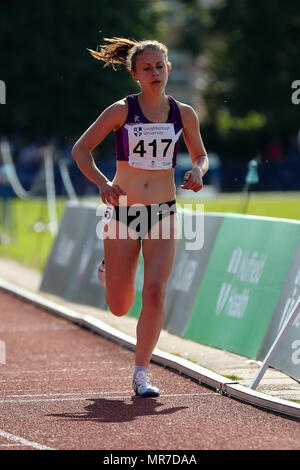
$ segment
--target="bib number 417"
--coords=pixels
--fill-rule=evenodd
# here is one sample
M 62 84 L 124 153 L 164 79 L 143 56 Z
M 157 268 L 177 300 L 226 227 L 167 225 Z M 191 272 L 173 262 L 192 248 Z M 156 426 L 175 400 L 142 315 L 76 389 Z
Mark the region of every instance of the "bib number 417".
M 140 157 L 144 157 L 148 153 L 150 149 L 145 150 L 145 142 L 144 140 L 140 140 L 136 145 L 133 150 L 133 153 L 141 155 L 140 156 Z M 162 149 L 162 156 L 166 158 L 168 150 L 172 142 L 172 139 L 161 139 L 160 141 Z M 148 143 L 148 147 L 152 147 L 152 154 L 148 156 L 150 156 L 153 158 L 157 157 L 157 139 L 152 140 L 154 141 Z

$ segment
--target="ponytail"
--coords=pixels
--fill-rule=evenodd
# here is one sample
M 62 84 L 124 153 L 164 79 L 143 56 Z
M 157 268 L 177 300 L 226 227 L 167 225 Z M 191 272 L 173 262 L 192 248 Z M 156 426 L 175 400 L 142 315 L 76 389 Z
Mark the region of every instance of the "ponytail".
M 115 37 L 110 39 L 106 38 L 103 39 L 111 44 L 104 44 L 98 46 L 96 51 L 89 49 L 88 50 L 92 56 L 98 60 L 105 62 L 104 67 L 111 66 L 116 71 L 116 65 L 123 65 L 128 66 L 127 59 L 129 50 L 140 43 L 136 41 L 124 38 Z
M 110 38 L 104 38 L 104 40 L 110 44 L 103 44 L 98 46 L 96 51 L 89 49 L 88 50 L 92 56 L 96 59 L 104 62 L 104 67 L 111 66 L 115 71 L 117 66 L 125 66 L 128 71 L 135 71 L 136 67 L 136 57 L 147 48 L 152 48 L 160 51 L 165 54 L 166 62 L 170 64 L 168 60 L 168 50 L 165 45 L 155 40 L 148 40 L 138 41 L 117 37 Z

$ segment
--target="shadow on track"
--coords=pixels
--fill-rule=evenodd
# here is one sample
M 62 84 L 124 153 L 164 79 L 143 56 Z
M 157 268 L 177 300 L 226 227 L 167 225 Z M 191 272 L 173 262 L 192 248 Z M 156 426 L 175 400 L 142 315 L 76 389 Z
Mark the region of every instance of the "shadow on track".
M 86 412 L 54 414 L 50 414 L 46 416 L 59 417 L 76 421 L 81 421 L 106 422 L 117 423 L 133 421 L 139 416 L 158 415 L 166 415 L 175 413 L 189 407 L 183 406 L 175 407 L 159 410 L 158 408 L 165 405 L 154 398 L 140 398 L 132 397 L 132 403 L 127 403 L 123 400 L 117 399 L 108 399 L 104 398 L 94 399 L 87 399 L 89 403 L 85 408 Z

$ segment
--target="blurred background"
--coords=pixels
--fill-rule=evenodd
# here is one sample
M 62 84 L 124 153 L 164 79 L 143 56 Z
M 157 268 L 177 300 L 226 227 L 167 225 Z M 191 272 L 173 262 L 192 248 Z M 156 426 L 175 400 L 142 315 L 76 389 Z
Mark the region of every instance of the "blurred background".
M 91 57 L 86 48 L 94 49 L 107 37 L 120 36 L 137 39 L 158 39 L 168 46 L 172 69 L 166 91 L 177 99 L 193 106 L 199 117 L 202 135 L 210 160 L 210 170 L 205 177 L 205 188 L 198 194 L 178 190 L 177 201 L 204 202 L 205 211 L 242 213 L 300 220 L 299 196 L 300 182 L 300 95 L 297 91 L 297 80 L 300 88 L 300 8 L 297 0 L 175 0 L 86 0 L 57 0 L 47 1 L 28 0 L 23 2 L 2 2 L 0 20 L 1 57 L 0 66 L 0 185 L 0 257 L 14 259 L 43 270 L 67 200 L 90 200 L 100 202 L 96 188 L 80 173 L 71 155 L 71 148 L 77 139 L 109 104 L 139 90 L 126 70 L 113 71 Z M 109 179 L 115 175 L 114 135 L 110 134 L 93 153 L 97 164 Z M 184 172 L 190 168 L 190 161 L 182 138 L 175 176 L 178 188 L 182 183 Z

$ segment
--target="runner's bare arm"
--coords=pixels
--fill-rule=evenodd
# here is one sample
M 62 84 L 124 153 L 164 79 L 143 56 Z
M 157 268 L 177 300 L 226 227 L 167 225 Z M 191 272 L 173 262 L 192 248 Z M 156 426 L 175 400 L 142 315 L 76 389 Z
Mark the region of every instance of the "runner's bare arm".
M 209 167 L 209 163 L 206 151 L 201 136 L 198 117 L 193 108 L 187 105 L 180 105 L 183 124 L 183 134 L 185 142 L 191 158 L 193 169 L 189 171 L 185 174 L 185 180 L 189 180 L 185 184 L 181 186 L 184 189 L 191 189 L 197 192 L 203 187 L 202 177 L 207 173 Z
M 122 125 L 126 118 L 127 110 L 127 105 L 125 101 L 118 101 L 110 106 L 100 114 L 100 115 L 96 120 L 82 135 L 75 144 L 72 150 L 72 154 L 80 170 L 93 182 L 97 185 L 102 182 L 104 177 L 100 171 L 97 168 L 91 153 L 94 148 L 99 145 L 112 130 L 116 129 Z
M 127 105 L 126 100 L 121 100 L 108 107 L 84 133 L 75 144 L 72 149 L 72 155 L 82 173 L 91 181 L 98 186 L 102 198 L 104 203 L 112 203 L 114 198 L 126 193 L 116 185 L 112 185 L 102 172 L 97 167 L 91 152 L 94 148 L 98 146 L 111 131 L 120 127 L 125 122 L 127 114 Z

